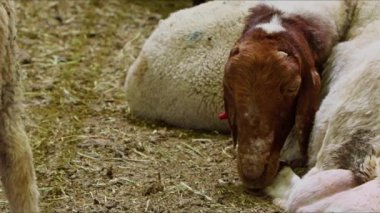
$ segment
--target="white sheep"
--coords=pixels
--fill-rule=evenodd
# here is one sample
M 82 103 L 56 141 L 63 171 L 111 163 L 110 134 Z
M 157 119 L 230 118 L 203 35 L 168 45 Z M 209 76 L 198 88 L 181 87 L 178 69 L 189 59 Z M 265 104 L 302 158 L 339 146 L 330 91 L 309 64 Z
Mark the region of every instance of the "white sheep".
M 338 74 L 335 78 L 328 94 L 324 100 L 318 113 L 310 148 L 310 155 L 316 155 L 315 171 L 316 175 L 304 177 L 294 190 L 290 196 L 289 205 L 290 210 L 311 211 L 380 211 L 380 185 L 375 183 L 380 181 L 380 178 L 373 180 L 377 175 L 376 168 L 378 163 L 376 158 L 380 156 L 380 101 L 379 97 L 380 91 L 380 44 L 378 37 L 380 30 L 380 20 L 368 25 L 359 36 L 350 41 L 337 46 L 333 57 L 336 62 L 332 65 Z M 343 169 L 350 172 L 352 177 L 344 181 L 349 175 L 338 179 L 339 172 L 329 178 L 324 178 L 324 172 L 336 169 Z M 359 205 L 357 201 L 368 195 L 364 188 L 369 187 L 368 193 L 376 193 L 371 189 L 372 185 L 376 187 L 378 193 L 363 205 Z M 357 185 L 368 181 L 372 182 L 351 191 L 363 191 L 362 195 L 349 192 L 336 194 L 336 193 L 350 189 Z M 310 187 L 309 180 L 319 178 L 318 187 Z M 320 198 L 334 195 L 334 200 L 325 200 Z M 313 194 L 309 196 L 299 195 L 313 190 Z M 337 189 L 333 188 L 338 183 L 342 184 L 342 188 Z M 332 187 L 322 187 L 327 181 Z M 313 205 L 313 200 L 321 200 Z M 324 196 L 317 197 L 320 192 Z M 336 200 L 344 200 L 347 202 L 340 202 Z M 307 200 L 307 203 L 299 203 Z
M 340 43 L 335 47 L 324 72 L 323 81 L 327 95 L 324 99 L 317 113 L 311 137 L 309 155 L 310 160 L 309 165 L 314 167 L 302 178 L 295 183 L 293 188 L 287 187 L 284 195 L 275 201 L 291 212 L 311 212 L 332 211 L 347 212 L 380 211 L 380 179 L 379 175 L 380 139 L 380 42 L 378 38 L 380 31 L 380 3 L 374 2 L 362 2 L 358 8 L 357 20 L 353 24 L 349 33 L 349 41 Z M 278 182 L 268 190 L 273 193 L 273 188 L 281 189 L 288 181 Z M 286 180 L 294 179 L 295 175 L 286 169 L 286 175 L 282 173 Z
M 375 20 L 380 20 L 380 4 L 376 1 L 361 1 L 357 7 L 356 15 L 347 37 L 349 41 L 341 44 L 335 48 L 334 56 L 330 57 L 330 60 L 327 64 L 327 68 L 324 70 L 322 78 L 322 87 L 323 93 L 328 94 L 324 99 L 316 115 L 315 124 L 312 131 L 309 150 L 309 166 L 311 167 L 315 165 L 318 153 L 324 141 L 328 139 L 324 139 L 327 130 L 330 129 L 329 124 L 332 119 L 331 115 L 337 115 L 337 111 L 341 104 L 347 104 L 341 102 L 349 102 L 349 100 L 344 100 L 345 96 L 347 96 L 346 89 L 343 90 L 341 86 L 337 82 L 338 80 L 342 82 L 349 76 L 356 77 L 348 72 L 357 73 L 357 71 L 350 71 L 351 68 L 356 66 L 366 59 L 368 53 L 361 55 L 359 54 L 351 55 L 370 43 L 378 40 L 378 22 Z M 352 133 L 348 134 L 345 131 L 336 137 L 351 137 Z M 355 113 L 356 117 L 351 118 L 355 120 L 362 120 L 360 115 Z M 355 110 L 365 104 L 369 105 L 369 103 L 363 103 L 359 106 L 355 106 Z M 355 127 L 352 131 L 347 128 L 347 132 L 356 131 Z M 350 94 L 352 98 L 357 100 L 358 98 L 354 97 Z M 356 60 L 357 65 L 351 60 Z
M 339 27 L 343 21 L 344 11 L 333 9 L 340 6 L 341 2 L 293 2 L 233 1 L 211 1 L 189 9 L 185 9 L 174 13 L 167 19 L 160 22 L 155 30 L 145 43 L 137 59 L 128 70 L 125 84 L 127 100 L 132 113 L 138 116 L 156 120 L 161 120 L 173 125 L 187 128 L 224 131 L 228 130 L 227 122 L 222 122 L 217 118 L 217 114 L 224 110 L 222 92 L 223 94 L 222 81 L 224 67 L 230 50 L 241 34 L 244 26 L 244 20 L 248 13 L 248 9 L 260 3 L 269 4 L 289 13 L 304 14 L 316 14 L 322 17 L 335 17 L 331 21 Z
M 240 35 L 243 28 L 244 20 L 250 6 L 256 2 L 228 1 L 211 1 L 198 6 L 173 13 L 165 20 L 161 21 L 144 45 L 137 59 L 128 71 L 126 81 L 126 90 L 128 104 L 133 114 L 155 120 L 161 120 L 173 125 L 187 128 L 228 131 L 227 122 L 222 122 L 217 118 L 218 113 L 223 112 L 222 85 L 223 69 L 230 49 Z
M 32 160 L 32 152 L 23 126 L 21 96 L 20 73 L 16 66 L 15 52 L 16 50 L 15 38 L 16 40 L 15 18 L 14 1 L 10 0 L 0 0 L 0 89 L 1 96 L 0 103 L 0 168 L 1 178 L 10 206 L 10 211 L 14 213 L 34 213 L 39 211 L 38 204 L 38 200 L 39 194 L 37 188 Z

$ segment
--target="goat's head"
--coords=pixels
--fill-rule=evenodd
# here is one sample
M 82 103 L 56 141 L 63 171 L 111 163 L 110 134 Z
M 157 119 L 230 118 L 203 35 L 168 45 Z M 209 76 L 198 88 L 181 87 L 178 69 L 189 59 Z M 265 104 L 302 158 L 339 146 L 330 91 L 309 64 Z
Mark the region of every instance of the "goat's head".
M 296 128 L 298 139 L 301 143 L 301 150 L 306 158 L 307 144 L 308 138 L 319 99 L 320 81 L 319 75 L 315 68 L 315 59 L 308 45 L 307 38 L 287 32 L 269 34 L 258 28 L 251 30 L 247 30 L 233 48 L 225 67 L 224 84 L 224 95 L 225 107 L 234 141 L 238 146 L 238 172 L 245 186 L 252 189 L 266 187 L 272 182 L 278 171 L 280 154 L 281 149 L 292 127 Z

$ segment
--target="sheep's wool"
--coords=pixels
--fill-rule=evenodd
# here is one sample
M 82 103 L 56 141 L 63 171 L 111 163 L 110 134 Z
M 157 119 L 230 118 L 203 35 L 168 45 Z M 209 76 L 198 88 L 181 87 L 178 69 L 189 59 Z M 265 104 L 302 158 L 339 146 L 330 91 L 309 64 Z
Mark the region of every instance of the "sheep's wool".
M 138 116 L 156 120 L 164 121 L 170 124 L 186 128 L 227 131 L 228 127 L 227 122 L 218 120 L 218 114 L 224 110 L 222 81 L 224 68 L 230 49 L 239 37 L 244 26 L 244 18 L 248 13 L 248 9 L 256 3 L 251 1 L 216 1 L 203 4 L 196 7 L 179 11 L 171 14 L 169 18 L 160 22 L 158 26 L 144 45 L 137 59 L 128 71 L 126 81 L 127 100 L 132 113 Z
M 380 146 L 380 46 L 379 36 L 380 30 L 380 3 L 376 1 L 360 1 L 355 19 L 348 33 L 348 41 L 339 43 L 333 50 L 323 73 L 323 93 L 326 94 L 316 115 L 309 145 L 309 165 L 313 167 L 298 183 L 290 194 L 286 206 L 288 212 L 380 212 L 380 178 L 379 174 Z M 331 173 L 335 173 L 331 176 L 325 175 Z M 349 180 L 350 175 L 354 181 Z
M 156 120 L 161 120 L 173 125 L 187 128 L 224 131 L 228 130 L 227 122 L 218 120 L 217 116 L 223 109 L 223 92 L 222 83 L 224 66 L 228 58 L 229 52 L 242 33 L 245 17 L 249 14 L 249 9 L 260 3 L 271 5 L 290 15 L 294 13 L 317 17 L 334 25 L 341 25 L 343 15 L 335 10 L 341 6 L 339 1 L 292 2 L 240 1 L 211 1 L 192 8 L 182 10 L 174 13 L 168 18 L 160 22 L 158 26 L 145 43 L 140 54 L 128 71 L 126 81 L 127 100 L 132 113 L 138 116 Z

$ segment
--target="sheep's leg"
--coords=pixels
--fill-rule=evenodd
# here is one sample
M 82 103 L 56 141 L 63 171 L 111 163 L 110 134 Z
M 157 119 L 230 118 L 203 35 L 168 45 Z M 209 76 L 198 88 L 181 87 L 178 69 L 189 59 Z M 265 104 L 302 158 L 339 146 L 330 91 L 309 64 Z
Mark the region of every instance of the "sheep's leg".
M 377 163 L 377 177 L 374 179 L 354 188 L 344 191 L 340 192 L 311 204 L 298 209 L 297 212 L 361 212 L 380 212 L 380 170 L 379 163 Z
M 1 136 L 0 141 L 0 166 L 1 178 L 10 206 L 10 211 L 16 213 L 32 213 L 39 212 L 38 201 L 39 194 L 37 188 L 32 160 L 32 155 L 30 146 L 21 124 L 18 125 L 15 120 L 10 120 L 3 115 L 1 116 L 0 133 Z M 11 124 L 5 121 L 11 122 Z
M 349 190 L 341 192 L 312 204 L 301 208 L 296 211 L 298 212 L 360 212 L 380 212 L 380 179 L 375 179 L 364 184 Z
M 348 170 L 336 169 L 321 171 L 315 167 L 307 173 L 295 187 L 290 194 L 289 199 L 287 204 L 287 208 L 289 212 L 295 212 L 302 207 L 332 195 L 336 193 L 350 189 L 357 185 L 355 178 L 352 172 Z

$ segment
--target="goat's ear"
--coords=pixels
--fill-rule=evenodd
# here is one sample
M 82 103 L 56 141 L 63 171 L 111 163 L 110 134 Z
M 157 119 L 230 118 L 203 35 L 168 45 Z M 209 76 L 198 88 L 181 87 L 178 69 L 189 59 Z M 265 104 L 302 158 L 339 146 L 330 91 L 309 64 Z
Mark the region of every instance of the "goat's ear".
M 229 124 L 233 139 L 234 147 L 236 147 L 237 143 L 238 132 L 235 118 L 234 113 L 231 113 L 231 119 L 229 116 L 228 119 Z
M 295 120 L 295 127 L 297 138 L 299 142 L 301 153 L 306 161 L 307 157 L 307 154 L 309 137 L 312 127 L 315 115 L 319 104 L 320 84 L 320 77 L 318 73 L 315 68 L 313 68 L 303 73 L 301 87 L 299 91 Z
M 302 29 L 309 45 L 313 53 L 317 65 L 321 65 L 321 64 L 328 56 L 331 49 L 332 43 L 335 37 L 334 33 L 329 31 L 329 27 L 325 26 L 320 22 L 310 18 L 306 20 L 307 25 L 304 27 Z
M 228 102 L 229 96 L 228 92 L 225 87 L 224 90 L 224 101 L 225 113 L 227 114 L 228 122 L 233 139 L 234 147 L 236 147 L 237 141 L 237 137 L 238 133 L 236 121 L 235 109 L 234 108 L 230 103 L 229 100 Z

